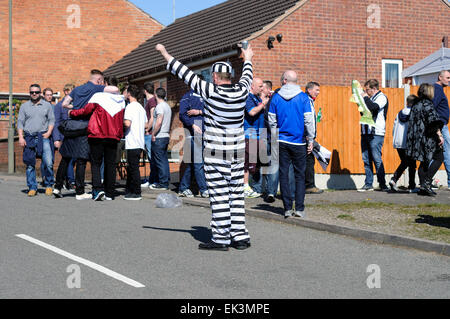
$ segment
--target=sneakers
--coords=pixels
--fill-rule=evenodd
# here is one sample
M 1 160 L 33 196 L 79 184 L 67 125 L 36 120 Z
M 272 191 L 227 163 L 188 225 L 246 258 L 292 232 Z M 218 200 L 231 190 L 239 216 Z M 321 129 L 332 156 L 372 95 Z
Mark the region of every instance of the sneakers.
M 146 181 L 141 184 L 141 188 L 148 188 L 150 185 L 151 184 L 147 181 Z
M 316 187 L 312 187 L 314 188 L 309 188 L 305 190 L 305 193 L 308 194 L 320 194 L 324 192 L 324 190 L 319 189 Z
M 432 197 L 436 196 L 436 193 L 432 191 L 431 187 L 421 187 L 418 192 L 417 194 L 421 196 L 428 196 Z
M 379 190 L 385 192 L 389 192 L 389 188 L 385 185 L 383 185 L 379 187 Z
M 28 197 L 33 197 L 37 195 L 37 191 L 35 190 L 29 190 L 28 195 L 27 193 Z
M 209 198 L 209 193 L 207 190 L 203 192 L 201 194 L 202 199 L 203 198 Z
M 209 250 L 224 251 L 228 251 L 229 249 L 228 245 L 222 244 L 218 244 L 212 241 L 211 241 L 207 243 L 200 243 L 198 247 L 202 250 Z
M 133 201 L 137 201 L 142 200 L 142 199 L 141 195 L 135 194 L 126 194 L 124 197 L 125 200 Z
M 76 195 L 76 200 L 85 200 L 92 199 L 92 195 L 85 193 L 84 194 L 78 195 Z
M 53 194 L 55 197 L 56 198 L 61 198 L 63 197 L 62 193 L 60 189 L 55 188 L 54 190 L 53 188 Z
M 295 217 L 306 218 L 306 213 L 303 211 L 295 211 L 293 214 Z
M 289 211 L 285 211 L 284 216 L 286 218 L 292 217 L 293 215 L 293 211 L 291 210 L 287 210 Z
M 419 192 L 419 188 L 412 188 L 408 189 L 409 193 L 418 193 Z
M 179 196 L 182 197 L 190 197 L 188 198 L 194 197 L 194 196 L 191 190 L 189 189 L 187 189 L 183 191 L 178 193 Z
M 92 198 L 95 201 L 101 201 L 103 200 L 105 196 L 105 192 L 103 191 L 93 191 Z
M 275 202 L 275 196 L 273 194 L 269 194 L 269 196 L 268 194 L 265 200 L 267 203 L 271 203 Z
M 70 192 L 74 192 L 76 188 L 75 184 L 73 183 L 66 182 L 63 186 L 63 190 L 64 189 Z
M 105 196 L 104 199 L 106 201 L 112 201 L 115 199 Z
M 392 178 L 389 183 L 389 185 L 392 191 L 397 192 L 399 191 L 398 186 L 397 188 L 396 183 Z
M 359 192 L 374 191 L 373 187 L 368 185 L 364 185 L 362 188 L 358 189 L 358 193 Z
M 257 198 L 261 196 L 261 194 L 256 192 L 249 186 L 247 186 L 244 190 L 244 197 L 247 198 Z
M 151 189 L 156 190 L 169 190 L 168 187 L 165 187 L 158 184 L 152 184 L 148 187 Z
M 48 196 L 52 196 L 53 192 L 53 191 L 52 187 L 47 187 L 45 191 L 45 195 Z

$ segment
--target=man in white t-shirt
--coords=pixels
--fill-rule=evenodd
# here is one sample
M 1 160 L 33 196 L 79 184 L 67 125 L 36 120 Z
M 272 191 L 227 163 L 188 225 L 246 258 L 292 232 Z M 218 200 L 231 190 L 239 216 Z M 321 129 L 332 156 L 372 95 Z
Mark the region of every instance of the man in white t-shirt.
M 137 102 L 140 94 L 139 88 L 135 85 L 130 85 L 127 92 L 130 102 L 126 107 L 124 116 L 125 138 L 125 148 L 127 152 L 127 160 L 128 164 L 127 169 L 127 179 L 125 200 L 141 200 L 141 186 L 139 164 L 141 153 L 145 148 L 145 132 L 147 124 L 147 118 L 145 110 L 141 104 Z
M 156 95 L 157 105 L 154 110 L 154 120 L 151 132 L 152 136 L 151 157 L 151 166 L 154 171 L 156 169 L 157 183 L 150 185 L 150 189 L 163 190 L 168 190 L 170 179 L 170 172 L 167 154 L 168 147 L 170 136 L 170 131 L 172 112 L 170 106 L 165 102 L 166 94 L 166 90 L 162 88 L 159 88 L 155 91 Z

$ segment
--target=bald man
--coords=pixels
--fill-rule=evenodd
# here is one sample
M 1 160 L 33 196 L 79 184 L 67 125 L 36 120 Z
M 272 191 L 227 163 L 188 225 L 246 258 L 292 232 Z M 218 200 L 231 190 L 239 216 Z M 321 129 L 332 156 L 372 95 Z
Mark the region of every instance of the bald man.
M 262 185 L 261 164 L 267 162 L 263 157 L 266 148 L 263 139 L 259 137 L 263 134 L 264 124 L 264 110 L 269 101 L 269 97 L 262 94 L 264 89 L 262 78 L 254 78 L 249 95 L 246 102 L 244 124 L 246 148 L 245 153 L 244 178 L 244 196 L 247 198 L 253 198 L 260 197 L 262 192 Z M 249 185 L 249 177 L 252 177 L 251 185 Z
M 312 152 L 315 134 L 314 117 L 308 96 L 301 89 L 297 82 L 297 75 L 295 71 L 289 70 L 284 73 L 281 80 L 282 86 L 280 90 L 272 96 L 268 117 L 271 129 L 278 129 L 279 133 L 279 177 L 285 214 L 285 218 L 294 216 L 302 218 L 306 217 L 304 204 L 305 192 L 305 181 L 306 155 Z M 289 166 L 293 164 L 295 179 L 295 211 L 293 211 L 293 202 L 291 188 L 289 181 Z

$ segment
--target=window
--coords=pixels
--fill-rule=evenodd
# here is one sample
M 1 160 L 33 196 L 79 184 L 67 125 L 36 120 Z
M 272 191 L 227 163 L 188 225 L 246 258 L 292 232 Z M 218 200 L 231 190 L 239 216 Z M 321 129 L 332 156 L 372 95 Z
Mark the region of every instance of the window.
M 401 76 L 403 69 L 403 60 L 385 59 L 382 62 L 382 87 L 393 88 L 400 88 L 402 85 L 402 80 Z
M 210 82 L 212 81 L 211 76 L 211 70 L 210 68 L 206 68 L 204 69 L 196 70 L 195 73 L 202 76 L 205 81 Z

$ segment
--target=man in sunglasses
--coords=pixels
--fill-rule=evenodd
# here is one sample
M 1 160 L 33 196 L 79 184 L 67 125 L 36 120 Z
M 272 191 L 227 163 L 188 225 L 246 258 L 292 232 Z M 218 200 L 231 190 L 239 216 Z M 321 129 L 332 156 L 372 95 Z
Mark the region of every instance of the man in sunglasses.
M 45 176 L 43 176 L 44 186 L 46 189 L 45 193 L 48 197 L 52 195 L 53 179 L 53 154 L 51 139 L 52 132 L 54 127 L 55 119 L 52 105 L 41 98 L 41 87 L 37 84 L 30 85 L 30 101 L 24 103 L 20 108 L 17 127 L 18 127 L 19 143 L 24 149 L 23 154 L 23 160 L 27 167 L 26 171 L 27 183 L 29 189 L 28 196 L 32 197 L 36 196 L 38 187 L 36 179 L 36 173 L 35 168 L 36 162 L 36 158 L 41 158 L 45 168 Z

